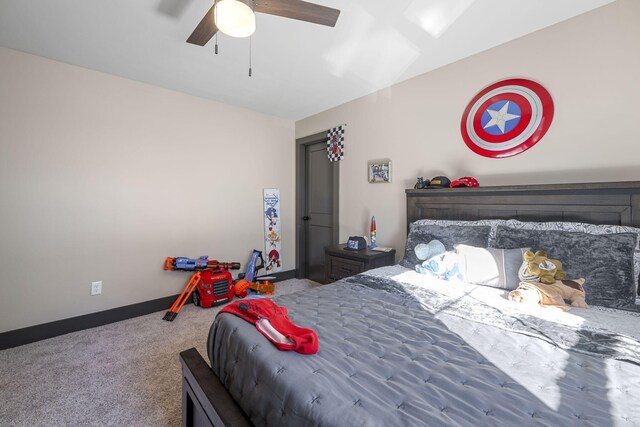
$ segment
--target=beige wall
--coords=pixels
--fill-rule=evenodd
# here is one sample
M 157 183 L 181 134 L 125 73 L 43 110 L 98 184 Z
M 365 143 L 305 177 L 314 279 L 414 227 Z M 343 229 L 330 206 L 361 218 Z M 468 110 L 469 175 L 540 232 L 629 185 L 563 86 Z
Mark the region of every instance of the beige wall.
M 640 180 L 640 141 L 638 126 L 640 118 L 640 0 L 620 0 L 610 5 L 378 92 L 297 122 L 295 137 L 299 138 L 347 122 L 345 157 L 340 166 L 340 234 L 343 241 L 350 235 L 367 233 L 370 215 L 376 214 L 379 245 L 394 245 L 402 256 L 406 232 L 404 189 L 413 187 L 417 176 L 431 177 L 443 174 L 453 179 L 467 175 L 475 176 L 483 185 L 495 185 Z M 462 141 L 459 128 L 463 110 L 474 95 L 492 82 L 511 77 L 525 77 L 542 83 L 552 95 L 556 110 L 554 121 L 544 139 L 526 153 L 506 159 L 489 159 L 473 154 Z M 367 160 L 389 157 L 392 161 L 393 182 L 389 184 L 367 184 Z
M 252 249 L 264 248 L 261 209 L 262 188 L 280 187 L 282 201 L 284 270 L 294 269 L 294 122 L 275 118 L 46 59 L 0 48 L 0 332 L 167 296 L 180 292 L 190 274 L 162 271 L 165 256 L 197 256 L 206 254 L 223 261 L 239 261 L 245 266 Z M 103 280 L 103 295 L 89 296 L 90 282 Z

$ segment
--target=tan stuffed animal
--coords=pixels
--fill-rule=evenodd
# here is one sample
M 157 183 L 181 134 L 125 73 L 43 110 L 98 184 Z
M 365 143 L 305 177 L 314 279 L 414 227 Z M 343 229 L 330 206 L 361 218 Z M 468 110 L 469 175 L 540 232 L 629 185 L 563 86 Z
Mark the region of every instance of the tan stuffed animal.
M 548 258 L 546 252 L 542 250 L 539 250 L 534 253 L 531 251 L 526 251 L 523 256 L 524 260 L 523 264 L 519 272 L 519 278 L 524 281 L 531 282 L 539 281 L 543 283 L 552 284 L 558 280 L 562 280 L 566 278 L 566 274 L 563 270 L 562 263 L 558 260 Z
M 565 280 L 557 281 L 552 284 L 547 284 L 535 282 L 521 282 L 518 288 L 510 292 L 508 297 L 511 301 L 532 304 L 538 304 L 548 307 L 557 307 L 565 311 L 570 310 L 565 303 L 565 299 L 574 307 L 589 308 L 585 301 L 585 293 L 583 285 L 586 279 L 577 279 L 575 280 Z

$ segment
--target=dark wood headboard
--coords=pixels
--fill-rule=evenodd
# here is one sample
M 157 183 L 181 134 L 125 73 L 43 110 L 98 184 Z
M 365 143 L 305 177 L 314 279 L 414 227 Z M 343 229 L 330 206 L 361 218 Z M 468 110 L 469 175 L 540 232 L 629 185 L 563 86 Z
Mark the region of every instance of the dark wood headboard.
M 640 181 L 628 182 L 507 186 L 469 188 L 406 190 L 407 204 L 407 228 L 411 222 L 421 219 L 477 220 L 482 219 L 517 219 L 523 221 L 564 221 L 633 226 L 640 228 Z

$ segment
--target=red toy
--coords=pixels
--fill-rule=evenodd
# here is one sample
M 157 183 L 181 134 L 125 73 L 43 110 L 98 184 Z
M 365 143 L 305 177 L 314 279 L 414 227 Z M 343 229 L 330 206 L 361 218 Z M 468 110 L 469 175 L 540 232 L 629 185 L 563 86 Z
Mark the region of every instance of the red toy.
M 451 188 L 460 187 L 479 187 L 479 183 L 475 178 L 471 177 L 462 177 L 458 179 L 451 182 L 450 186 Z
M 205 308 L 226 303 L 232 300 L 234 295 L 234 286 L 231 273 L 225 269 L 220 269 L 216 270 L 206 270 L 200 273 L 200 280 L 197 285 L 197 289 L 193 292 L 192 297 L 193 302 L 196 306 L 200 306 Z
M 165 270 L 179 270 L 186 271 L 203 270 L 197 271 L 193 274 L 182 292 L 162 319 L 172 322 L 191 296 L 194 305 L 205 307 L 209 307 L 226 303 L 231 301 L 234 295 L 233 288 L 233 280 L 231 274 L 227 269 L 240 269 L 240 263 L 233 263 L 219 262 L 216 260 L 208 260 L 208 257 L 204 256 L 196 260 L 182 257 L 174 258 L 167 258 L 164 267 Z

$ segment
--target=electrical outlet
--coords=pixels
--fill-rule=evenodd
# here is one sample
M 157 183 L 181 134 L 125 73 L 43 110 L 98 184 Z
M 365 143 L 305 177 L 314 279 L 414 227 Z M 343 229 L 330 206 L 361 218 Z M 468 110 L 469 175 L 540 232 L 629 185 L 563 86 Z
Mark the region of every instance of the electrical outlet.
M 92 296 L 99 295 L 102 293 L 102 281 L 91 282 L 91 294 Z

